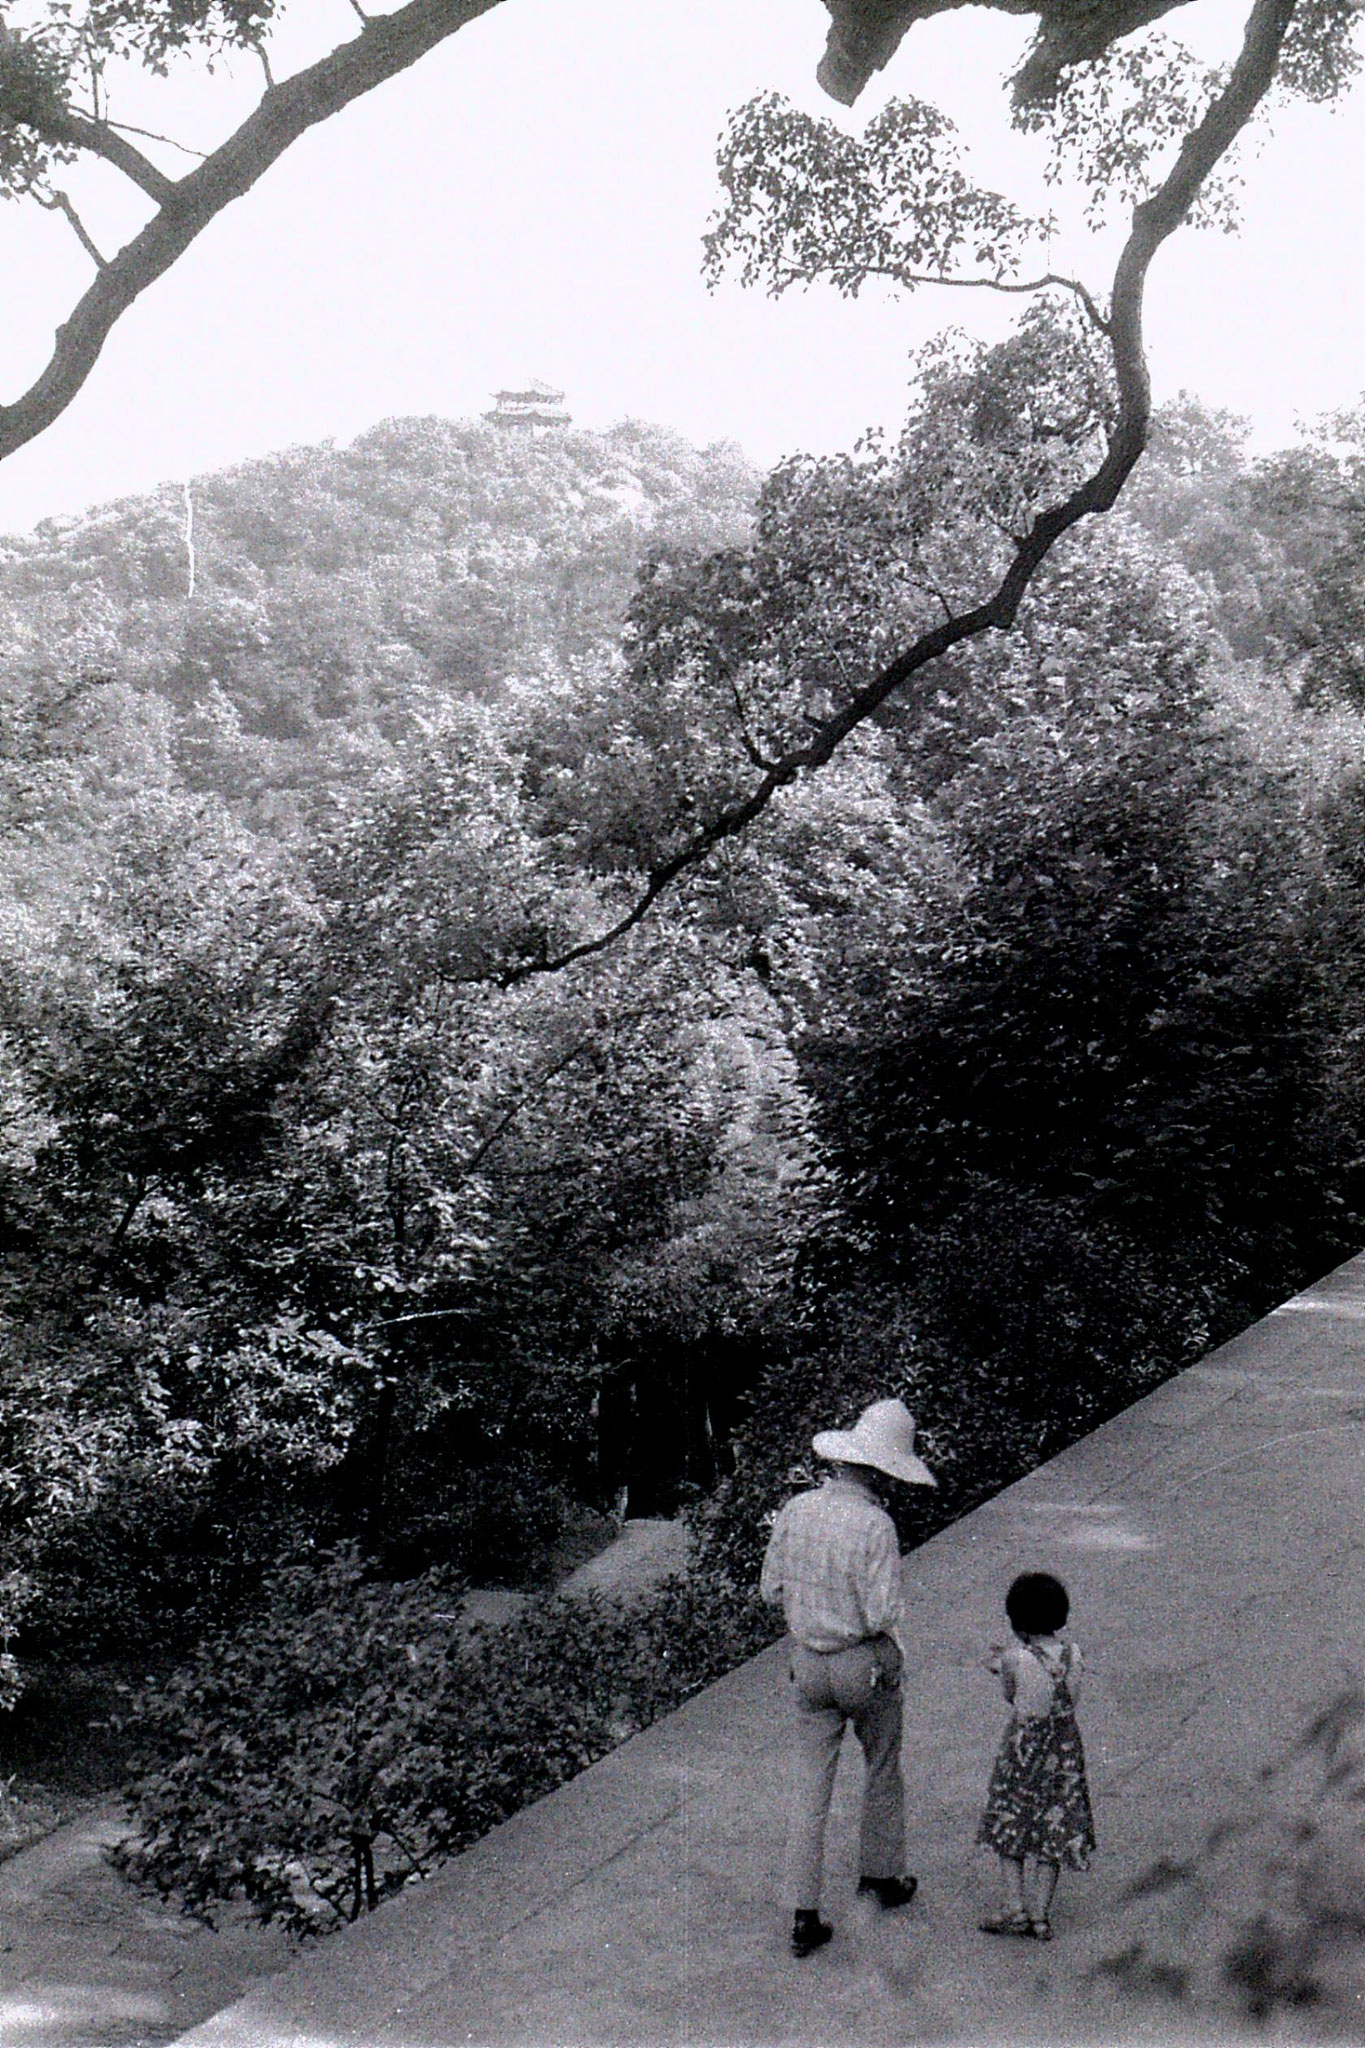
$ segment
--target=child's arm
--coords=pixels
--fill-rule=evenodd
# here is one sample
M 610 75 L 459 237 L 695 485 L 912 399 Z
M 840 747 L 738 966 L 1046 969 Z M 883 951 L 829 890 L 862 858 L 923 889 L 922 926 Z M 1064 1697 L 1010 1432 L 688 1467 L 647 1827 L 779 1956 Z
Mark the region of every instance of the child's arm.
M 1077 1702 L 1080 1696 L 1083 1667 L 1083 1660 L 1078 1645 L 1068 1643 L 1067 1686 L 1073 1704 Z
M 992 1645 L 988 1668 L 1000 1678 L 1003 1694 L 1008 1703 L 1013 1704 L 1017 1687 L 1017 1652 L 1014 1646 Z

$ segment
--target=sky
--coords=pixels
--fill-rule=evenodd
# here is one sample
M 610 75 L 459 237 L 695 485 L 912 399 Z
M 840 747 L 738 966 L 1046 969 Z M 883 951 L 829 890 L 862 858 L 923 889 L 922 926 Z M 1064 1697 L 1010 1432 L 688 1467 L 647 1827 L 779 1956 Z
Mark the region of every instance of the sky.
M 814 84 L 828 17 L 816 0 L 505 0 L 416 67 L 303 140 L 120 321 L 81 397 L 51 430 L 0 467 L 0 532 L 300 443 L 349 440 L 385 416 L 479 414 L 496 388 L 538 377 L 564 390 L 574 421 L 597 429 L 631 416 L 667 425 L 699 444 L 732 439 L 764 467 L 788 453 L 849 447 L 867 427 L 900 422 L 915 348 L 949 322 L 999 333 L 1010 311 L 977 295 L 869 293 L 849 303 L 822 289 L 773 301 L 730 282 L 709 294 L 700 276 L 700 240 L 717 198 L 714 147 L 730 109 L 769 89 L 856 131 L 894 94 L 935 100 L 958 121 L 978 176 L 1024 203 L 1058 204 L 1042 185 L 1043 147 L 1010 131 L 1003 81 L 1028 41 L 1028 24 L 977 8 L 918 25 L 850 113 L 834 106 Z M 1283 445 L 1299 420 L 1354 403 L 1365 389 L 1365 88 L 1336 109 L 1287 108 L 1247 167 L 1240 234 L 1183 234 L 1158 257 L 1149 286 L 1148 340 L 1157 400 L 1184 389 L 1248 417 L 1258 446 Z M 88 261 L 61 218 L 13 204 L 0 209 L 0 268 L 7 312 L 0 326 L 0 402 L 17 394 L 42 365 L 55 328 L 90 277 Z M 116 113 L 188 143 L 209 146 L 251 102 L 260 83 L 254 65 L 241 58 L 215 76 L 119 81 Z M 279 37 L 277 76 L 355 31 L 344 0 L 294 0 Z M 112 173 L 92 168 L 69 183 L 97 242 L 117 247 L 141 218 Z M 1228 0 L 1198 0 L 1179 14 L 1180 31 L 1210 58 L 1235 49 L 1241 20 Z M 1102 286 L 1115 235 L 1092 242 L 1067 210 L 1053 258 Z M 148 143 L 166 169 L 188 160 Z

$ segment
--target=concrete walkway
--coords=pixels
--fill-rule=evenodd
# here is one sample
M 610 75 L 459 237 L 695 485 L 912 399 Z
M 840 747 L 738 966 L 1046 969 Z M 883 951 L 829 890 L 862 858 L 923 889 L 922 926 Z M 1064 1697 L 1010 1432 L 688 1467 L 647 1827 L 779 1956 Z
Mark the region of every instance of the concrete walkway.
M 235 1997 L 255 1979 L 284 1965 L 292 1952 L 284 1937 L 228 1916 L 215 1932 L 131 1888 L 108 1863 L 105 1850 L 128 1833 L 129 1824 L 117 1803 L 110 1803 L 67 1825 L 0 1864 L 0 2041 L 4 2048 L 152 2048 Z
M 785 1722 L 780 1653 L 755 1659 L 368 1920 L 345 1932 L 182 2038 L 200 2048 L 454 2048 L 454 2044 L 853 2044 L 915 2041 L 1172 2040 L 1171 2016 L 1107 2004 L 1086 1986 L 1089 1967 L 1112 1947 L 1123 1888 L 1154 1856 L 1186 1850 L 1214 1813 L 1238 1802 L 1255 1771 L 1365 1649 L 1365 1260 L 1362 1256 L 913 1554 L 906 1565 L 912 1659 L 905 1680 L 913 1855 L 923 1894 L 908 1912 L 879 1919 L 854 1907 L 851 1821 L 859 1764 L 846 1756 L 836 1794 L 825 1905 L 839 1932 L 829 1948 L 800 1965 L 788 1957 L 778 1879 Z M 1050 1950 L 977 1934 L 986 1878 L 969 1845 L 1003 1714 L 983 1649 L 1002 1634 L 1001 1597 L 1011 1575 L 1028 1566 L 1057 1570 L 1068 1582 L 1090 1677 L 1082 1708 L 1102 1851 L 1091 1876 L 1063 1880 Z

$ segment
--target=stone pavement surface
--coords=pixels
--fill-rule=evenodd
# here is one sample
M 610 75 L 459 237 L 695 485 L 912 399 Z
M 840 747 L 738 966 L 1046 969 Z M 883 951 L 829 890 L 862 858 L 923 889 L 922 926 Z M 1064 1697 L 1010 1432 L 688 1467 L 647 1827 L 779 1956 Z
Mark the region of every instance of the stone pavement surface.
M 592 1594 L 626 1600 L 652 1589 L 670 1575 L 685 1568 L 688 1552 L 688 1536 L 684 1522 L 659 1518 L 626 1519 L 614 1541 L 567 1576 L 558 1590 L 571 1597 Z
M 104 1851 L 129 1831 L 120 1806 L 110 1803 L 67 1825 L 0 1864 L 0 2043 L 5 2048 L 153 2048 L 235 1997 L 253 1980 L 282 1966 L 292 1953 L 284 1937 L 236 1922 L 213 1931 L 137 1892 L 108 1864 Z
M 881 1917 L 854 1902 L 853 1821 L 861 1764 L 850 1744 L 836 1789 L 825 1905 L 838 1930 L 831 1946 L 800 1964 L 787 1955 L 779 1870 L 786 1719 L 781 1651 L 765 1653 L 501 1828 L 441 1872 L 183 2036 L 197 2048 L 455 2048 L 455 2044 L 648 2044 L 648 2048 L 713 2044 L 1172 2040 L 1170 2014 L 1108 2002 L 1088 1981 L 1094 1962 L 1114 1949 L 1125 1887 L 1155 1856 L 1187 1850 L 1214 1814 L 1232 1805 L 1313 1704 L 1365 1658 L 1365 1256 L 1355 1260 L 908 1557 L 907 1777 L 920 1897 L 907 1912 Z M 1088 1656 L 1082 1711 L 1102 1850 L 1092 1874 L 1063 1877 L 1050 1949 L 976 1933 L 988 1877 L 970 1843 L 1003 1713 L 983 1655 L 1003 1633 L 1002 1595 L 1012 1574 L 1027 1567 L 1057 1570 L 1073 1591 L 1073 1632 Z

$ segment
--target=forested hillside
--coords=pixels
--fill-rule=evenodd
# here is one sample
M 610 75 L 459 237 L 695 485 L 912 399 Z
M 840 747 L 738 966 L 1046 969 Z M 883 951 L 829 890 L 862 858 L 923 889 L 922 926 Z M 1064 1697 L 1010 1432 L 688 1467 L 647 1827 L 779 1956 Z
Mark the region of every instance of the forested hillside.
M 614 646 L 642 554 L 725 544 L 743 535 L 759 480 L 733 447 L 697 451 L 666 431 L 628 422 L 603 435 L 569 429 L 537 438 L 488 424 L 431 419 L 384 422 L 347 448 L 302 448 L 39 528 L 34 535 L 0 542 L 0 664 L 7 675 L 86 688 L 106 679 L 164 700 L 177 715 L 165 732 L 175 772 L 189 785 L 252 799 L 252 820 L 277 826 L 298 820 L 300 795 L 322 782 L 363 778 L 431 700 L 489 698 L 511 678 L 561 672 Z
M 284 1866 L 313 1856 L 320 1897 L 349 1897 L 351 1843 L 388 1839 L 387 1883 L 409 1868 L 395 1841 L 451 1848 L 755 1639 L 748 1594 L 762 1528 L 820 1426 L 896 1392 L 918 1413 L 942 1491 L 911 1516 L 952 1514 L 1154 1383 L 1360 1242 L 1365 1195 L 1361 652 L 1365 463 L 1358 419 L 1276 459 L 1251 460 L 1231 423 L 1185 403 L 1164 417 L 1129 508 L 1068 537 L 1025 598 L 1015 632 L 970 642 L 610 945 L 557 966 L 628 911 L 648 874 L 879 654 L 961 592 L 999 539 L 1024 447 L 1034 491 L 1065 472 L 1063 352 L 1039 347 L 1025 406 L 1010 346 L 929 359 L 902 437 L 754 480 L 734 451 L 695 452 L 654 428 L 524 439 L 441 421 L 383 426 L 348 450 L 300 450 L 193 486 L 193 592 L 183 495 L 171 490 L 6 544 L 4 762 L 0 775 L 0 1465 L 8 1645 L 18 1658 L 212 1645 L 144 1718 L 166 1746 L 142 1793 L 164 1879 L 210 1896 L 249 1877 L 268 1910 L 301 1911 Z M 446 1638 L 451 1579 L 533 1583 L 568 1532 L 621 1500 L 633 1511 L 694 1511 L 704 1560 L 687 1609 L 638 1624 L 690 1649 L 674 1667 L 551 1616 L 490 1674 L 393 1648 Z M 288 1835 L 363 1673 L 388 1718 L 305 1845 Z M 440 1796 L 396 1776 L 419 1728 L 456 1772 Z M 545 1703 L 577 1671 L 576 1719 Z

